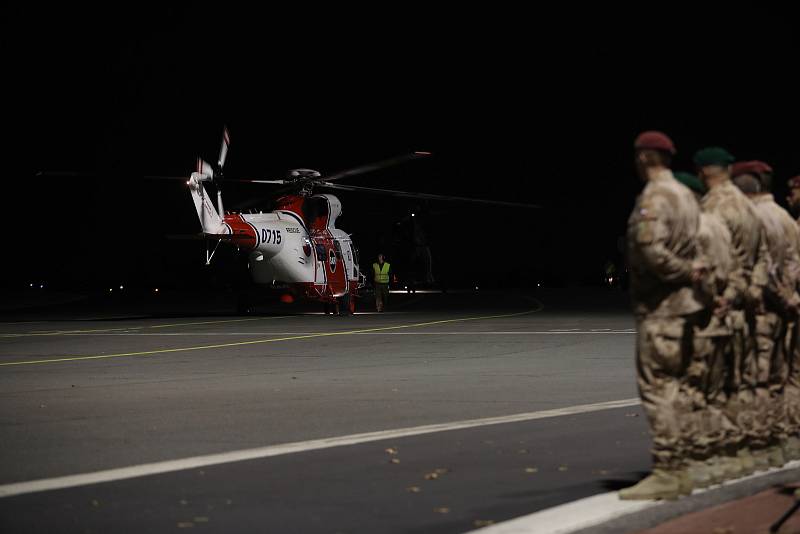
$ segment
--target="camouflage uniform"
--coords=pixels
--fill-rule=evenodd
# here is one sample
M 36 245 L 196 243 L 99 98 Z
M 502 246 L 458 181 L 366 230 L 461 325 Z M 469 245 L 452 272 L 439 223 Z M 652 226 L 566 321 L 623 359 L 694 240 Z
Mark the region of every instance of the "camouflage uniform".
M 702 201 L 702 210 L 717 215 L 730 231 L 734 264 L 730 283 L 723 293 L 723 298 L 733 306 L 729 314 L 732 336 L 730 364 L 727 386 L 726 414 L 730 420 L 735 422 L 741 434 L 732 438 L 728 444 L 733 448 L 744 445 L 751 440 L 757 440 L 761 433 L 756 416 L 755 389 L 757 378 L 755 348 L 752 333 L 755 329 L 755 312 L 762 307 L 764 288 L 767 284 L 768 256 L 763 229 L 753 204 L 729 179 L 710 189 Z
M 732 330 L 728 320 L 727 311 L 724 307 L 710 303 L 708 311 L 703 317 L 701 324 L 696 327 L 694 341 L 694 355 L 688 371 L 687 393 L 693 401 L 695 424 L 698 434 L 685 436 L 692 459 L 703 460 L 716 454 L 738 439 L 738 429 L 725 415 L 727 400 L 727 381 L 729 377 Z M 722 297 L 728 287 L 744 287 L 735 277 L 741 274 L 734 269 L 730 231 L 718 217 L 709 213 L 701 213 L 697 242 L 699 252 L 708 264 L 713 266 L 711 273 L 711 291 L 714 297 Z
M 797 437 L 800 432 L 800 347 L 798 343 L 800 336 L 800 319 L 792 319 L 787 328 L 787 336 L 785 345 L 788 363 L 787 376 L 784 393 L 787 429 L 790 437 L 790 441 L 795 441 L 797 446 Z M 800 251 L 800 231 L 798 227 L 800 220 L 798 220 L 792 229 L 787 228 L 787 234 L 795 239 L 797 250 Z M 800 175 L 789 180 L 788 187 L 792 190 L 800 187 Z M 800 288 L 800 273 L 798 273 L 796 287 Z
M 768 282 L 765 289 L 764 312 L 756 314 L 757 378 L 756 391 L 759 419 L 765 423 L 760 427 L 761 433 L 754 444 L 758 448 L 784 441 L 788 438 L 783 395 L 788 371 L 785 341 L 787 322 L 792 319 L 792 308 L 798 303 L 795 290 L 798 265 L 797 232 L 794 222 L 785 210 L 775 203 L 772 194 L 763 194 L 753 198 L 757 213 L 764 227 L 767 247 L 771 261 L 768 273 Z
M 683 437 L 692 431 L 680 426 L 691 420 L 691 401 L 681 391 L 692 356 L 693 331 L 698 313 L 704 308 L 692 283 L 692 274 L 697 265 L 696 239 L 699 225 L 699 207 L 690 190 L 676 181 L 668 169 L 650 179 L 637 200 L 628 222 L 627 238 L 631 277 L 631 291 L 637 326 L 637 364 L 638 384 L 643 407 L 649 419 L 653 441 L 654 470 L 676 471 L 682 468 L 686 451 L 682 449 Z

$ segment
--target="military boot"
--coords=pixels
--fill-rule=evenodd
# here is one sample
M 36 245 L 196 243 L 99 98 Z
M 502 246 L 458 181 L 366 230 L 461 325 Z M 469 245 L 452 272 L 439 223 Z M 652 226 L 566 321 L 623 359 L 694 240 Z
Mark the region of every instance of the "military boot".
M 757 449 L 751 451 L 752 456 L 754 461 L 754 465 L 755 471 L 765 471 L 770 468 L 770 464 L 766 449 Z
M 747 476 L 755 472 L 755 464 L 754 459 L 748 447 L 743 447 L 737 451 L 737 457 L 741 466 L 742 470 L 742 475 Z
M 741 464 L 736 456 L 730 455 L 725 456 L 721 457 L 725 472 L 725 480 L 734 480 L 743 477 L 743 469 Z
M 619 498 L 622 500 L 673 500 L 677 499 L 680 493 L 680 482 L 674 471 L 668 471 L 661 469 L 654 469 L 650 475 L 632 487 L 626 488 L 619 491 Z
M 707 470 L 710 476 L 712 485 L 721 484 L 725 479 L 725 475 L 726 471 L 723 463 L 722 462 L 722 456 L 716 455 L 706 460 Z
M 789 437 L 784 444 L 784 456 L 787 461 L 797 460 L 800 459 L 800 440 L 796 437 Z
M 766 449 L 769 466 L 775 467 L 779 468 L 784 466 L 786 462 L 783 455 L 783 449 L 779 446 L 772 446 Z
M 707 465 L 704 461 L 693 460 L 688 463 L 687 470 L 694 488 L 706 488 L 713 483 L 712 478 Z
M 691 495 L 694 488 L 693 482 L 687 467 L 682 468 L 673 472 L 678 479 L 679 485 L 679 495 Z

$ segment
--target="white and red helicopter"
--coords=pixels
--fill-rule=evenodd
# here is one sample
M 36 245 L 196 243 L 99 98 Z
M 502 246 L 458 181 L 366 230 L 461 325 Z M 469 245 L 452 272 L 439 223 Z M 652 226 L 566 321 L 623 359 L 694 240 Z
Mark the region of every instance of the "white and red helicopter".
M 213 250 L 207 248 L 206 263 L 210 262 L 220 243 L 228 242 L 248 253 L 248 264 L 254 283 L 273 286 L 280 285 L 292 292 L 331 305 L 354 311 L 359 291 L 365 286 L 366 278 L 360 269 L 358 251 L 348 233 L 336 227 L 336 222 L 342 211 L 342 204 L 336 196 L 329 194 L 313 194 L 314 188 L 364 192 L 410 198 L 457 201 L 529 208 L 538 206 L 508 202 L 370 188 L 335 183 L 342 179 L 428 156 L 429 152 L 416 152 L 325 176 L 312 169 L 297 169 L 290 171 L 287 178 L 279 180 L 237 179 L 224 181 L 279 185 L 273 210 L 266 213 L 225 212 L 222 198 L 223 171 L 230 144 L 230 135 L 225 127 L 217 164 L 213 166 L 199 158 L 196 171 L 192 173 L 187 182 L 200 221 L 203 237 L 210 241 L 216 241 Z M 214 184 L 216 191 L 216 207 L 206 189 L 205 184 Z

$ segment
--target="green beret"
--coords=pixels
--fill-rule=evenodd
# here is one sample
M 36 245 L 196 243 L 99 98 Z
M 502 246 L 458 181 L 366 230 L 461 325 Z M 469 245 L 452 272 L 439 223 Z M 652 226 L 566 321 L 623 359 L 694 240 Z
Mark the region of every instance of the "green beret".
M 691 190 L 700 194 L 706 194 L 706 187 L 698 177 L 691 173 L 685 172 L 675 172 L 674 175 L 677 180 L 686 186 Z
M 726 166 L 732 164 L 735 160 L 733 155 L 723 148 L 719 147 L 707 147 L 696 152 L 693 158 L 694 163 L 698 166 L 701 167 L 713 165 Z

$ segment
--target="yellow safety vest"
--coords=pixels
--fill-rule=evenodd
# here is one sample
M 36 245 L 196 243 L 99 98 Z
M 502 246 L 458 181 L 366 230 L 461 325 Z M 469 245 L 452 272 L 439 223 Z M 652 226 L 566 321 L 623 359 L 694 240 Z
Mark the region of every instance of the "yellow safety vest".
M 374 275 L 374 279 L 375 283 L 388 284 L 389 282 L 389 273 L 390 265 L 388 262 L 384 262 L 382 267 L 377 263 L 373 263 Z

